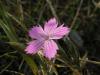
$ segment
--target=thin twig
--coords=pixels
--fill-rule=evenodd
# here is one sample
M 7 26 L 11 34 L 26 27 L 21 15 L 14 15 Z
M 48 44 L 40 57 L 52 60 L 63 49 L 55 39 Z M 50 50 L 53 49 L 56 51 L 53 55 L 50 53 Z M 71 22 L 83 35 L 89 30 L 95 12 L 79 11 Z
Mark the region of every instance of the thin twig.
M 58 60 L 65 64 L 65 66 L 69 67 L 71 70 L 74 70 L 73 66 L 69 64 L 63 60 L 59 58 L 56 59 Z
M 5 68 L 1 70 L 0 74 L 1 74 L 9 67 L 10 67 L 13 62 L 13 59 Z
M 26 32 L 27 30 L 26 26 L 23 26 L 25 25 L 14 16 L 11 14 L 7 12 L 6 12 L 9 17 L 10 17 L 15 21 L 22 27 L 23 27 L 23 28 Z
M 70 26 L 71 30 L 74 26 L 76 21 L 79 14 L 79 12 L 83 2 L 83 0 L 81 0 L 77 10 L 76 13 L 76 14 L 71 24 L 71 28 Z
M 52 67 L 52 63 L 50 66 L 49 72 L 51 72 Z M 54 58 L 53 63 L 55 63 L 55 59 Z
M 95 7 L 93 11 L 90 15 L 90 17 L 93 17 L 95 13 L 98 8 L 98 3 L 97 3 L 93 0 L 92 0 L 92 4 L 93 3 Z
M 86 59 L 85 60 L 80 58 L 80 61 L 82 61 L 94 64 L 100 65 L 100 61 L 94 61 Z
M 18 69 L 21 70 L 22 66 L 24 62 L 24 60 L 23 58 L 20 64 Z
M 15 71 L 10 70 L 6 70 L 4 71 L 9 72 L 19 75 L 23 75 L 25 74 Z
M 20 16 L 20 20 L 23 24 L 24 19 L 23 12 L 22 3 L 21 5 L 21 0 L 17 0 L 18 8 Z
M 40 12 L 38 22 L 36 23 L 39 23 L 41 19 L 41 18 L 43 15 L 43 13 L 47 5 L 46 3 L 41 9 L 42 9 Z
M 46 0 L 46 1 L 48 4 L 54 17 L 59 21 L 59 19 L 53 6 L 50 0 Z
M 5 54 L 1 55 L 0 56 L 1 59 L 2 57 L 13 53 L 17 53 L 17 51 L 12 51 L 14 52 L 3 53 Z

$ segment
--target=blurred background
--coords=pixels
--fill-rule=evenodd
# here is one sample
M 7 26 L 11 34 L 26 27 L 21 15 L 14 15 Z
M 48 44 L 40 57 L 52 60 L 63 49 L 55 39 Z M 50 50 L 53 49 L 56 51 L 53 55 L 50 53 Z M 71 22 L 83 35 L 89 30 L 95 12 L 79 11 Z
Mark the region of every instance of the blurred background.
M 100 0 L 0 0 L 0 75 L 99 75 L 100 73 Z M 51 61 L 49 61 L 43 57 L 37 54 L 32 56 L 28 55 L 25 54 L 24 49 L 28 41 L 31 40 L 28 35 L 28 31 L 32 26 L 39 25 L 43 25 L 45 21 L 46 21 L 53 17 L 54 17 L 59 21 L 59 25 L 63 23 L 67 26 L 71 28 L 71 31 L 68 37 L 69 38 L 65 37 L 64 39 L 58 41 L 60 51 L 59 51 L 56 59 Z

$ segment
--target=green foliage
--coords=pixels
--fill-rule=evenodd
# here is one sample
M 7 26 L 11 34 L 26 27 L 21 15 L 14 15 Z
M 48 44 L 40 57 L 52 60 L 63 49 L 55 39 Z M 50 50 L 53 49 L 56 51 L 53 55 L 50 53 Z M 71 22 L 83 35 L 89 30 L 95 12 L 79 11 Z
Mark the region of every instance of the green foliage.
M 94 22 L 98 22 L 97 17 L 100 12 L 99 7 L 100 6 L 98 2 L 94 4 L 94 0 L 69 0 L 0 0 L 0 44 L 2 40 L 4 43 L 5 44 L 1 47 L 0 56 L 0 62 L 1 62 L 5 63 L 2 65 L 1 63 L 0 68 L 1 69 L 0 74 L 4 74 L 4 72 L 10 73 L 12 75 L 14 74 L 19 75 L 82 75 L 86 66 L 87 62 L 100 65 L 100 62 L 94 61 L 88 59 L 88 50 L 86 49 L 91 49 L 92 47 L 84 48 L 83 44 L 84 40 L 80 35 L 79 32 L 83 31 L 86 29 L 84 26 L 86 23 L 87 27 L 87 31 L 83 33 L 87 33 L 89 27 L 90 29 L 89 31 L 91 34 L 93 29 L 94 31 L 94 26 L 88 26 L 89 25 L 93 23 L 96 25 Z M 63 39 L 58 41 L 57 43 L 59 47 L 59 50 L 57 55 L 56 58 L 50 61 L 45 58 L 39 54 L 30 56 L 25 53 L 24 50 L 26 46 L 26 44 L 30 39 L 28 36 L 28 29 L 32 27 L 31 26 L 44 23 L 44 21 L 52 17 L 56 17 L 59 22 L 60 23 L 65 22 L 65 26 L 66 24 L 67 23 L 70 28 L 71 26 L 71 31 L 68 37 L 65 36 Z M 81 46 L 84 50 L 84 54 L 83 52 L 81 56 L 80 50 Z M 91 73 L 92 72 L 88 72 L 84 75 L 90 75 Z M 14 66 L 14 61 L 18 64 Z M 91 22 L 92 23 L 88 22 L 87 21 L 88 18 Z M 58 70 L 63 70 L 63 73 Z M 96 32 L 98 32 L 96 36 L 98 36 L 99 31 Z M 4 48 L 4 50 L 6 51 L 2 52 Z M 18 66 L 17 69 L 15 66 Z M 5 45 L 6 43 L 7 47 Z M 88 70 L 87 68 L 86 72 Z M 10 60 L 12 61 L 7 61 Z

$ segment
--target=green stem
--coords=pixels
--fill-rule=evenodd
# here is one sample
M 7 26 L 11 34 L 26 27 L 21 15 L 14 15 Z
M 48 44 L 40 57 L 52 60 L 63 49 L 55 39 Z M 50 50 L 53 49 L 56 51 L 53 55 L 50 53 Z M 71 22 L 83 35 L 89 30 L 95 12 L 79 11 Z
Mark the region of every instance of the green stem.
M 94 61 L 86 59 L 85 60 L 80 58 L 80 61 L 84 61 L 90 63 L 100 65 L 100 61 Z
M 70 26 L 71 30 L 74 26 L 76 21 L 79 14 L 79 12 L 83 2 L 83 0 L 81 0 L 77 10 L 76 13 L 76 14 L 71 24 L 71 28 Z
M 54 8 L 52 5 L 52 4 L 50 0 L 46 0 L 46 1 L 48 4 L 54 17 L 59 21 L 58 17 Z

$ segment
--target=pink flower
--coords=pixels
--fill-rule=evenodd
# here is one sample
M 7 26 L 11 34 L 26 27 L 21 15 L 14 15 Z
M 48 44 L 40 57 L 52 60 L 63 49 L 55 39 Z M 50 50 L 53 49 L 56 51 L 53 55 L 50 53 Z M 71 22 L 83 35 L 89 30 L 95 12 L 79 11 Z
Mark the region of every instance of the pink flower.
M 35 54 L 40 50 L 42 49 L 44 51 L 42 51 L 44 56 L 50 60 L 55 57 L 56 53 L 57 53 L 58 47 L 55 41 L 53 40 L 56 39 L 61 39 L 64 35 L 68 35 L 70 31 L 71 30 L 67 27 L 64 27 L 63 24 L 61 26 L 57 27 L 58 25 L 58 23 L 56 19 L 54 18 L 51 19 L 47 22 L 46 23 L 45 22 L 44 29 L 40 26 L 33 27 L 31 30 L 30 28 L 29 35 L 33 40 L 34 38 L 34 40 L 28 43 L 28 45 L 25 50 L 27 54 Z

